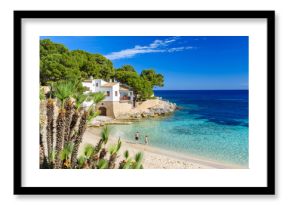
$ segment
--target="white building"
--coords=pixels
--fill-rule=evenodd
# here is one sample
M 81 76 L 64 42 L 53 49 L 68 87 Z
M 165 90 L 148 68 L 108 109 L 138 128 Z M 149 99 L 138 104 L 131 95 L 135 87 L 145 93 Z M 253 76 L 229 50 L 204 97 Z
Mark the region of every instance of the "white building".
M 104 93 L 106 97 L 105 98 L 101 103 L 99 107 L 100 113 L 102 115 L 115 117 L 119 110 L 124 108 L 131 109 L 133 104 L 133 93 L 132 89 L 128 86 L 122 84 L 118 82 L 107 82 L 101 79 L 90 79 L 92 80 L 87 80 L 81 83 L 87 89 L 84 93 L 94 92 L 92 93 L 98 92 L 102 92 Z M 84 106 L 89 106 L 93 103 L 91 102 L 86 102 L 85 101 Z M 129 103 L 129 106 L 125 105 Z

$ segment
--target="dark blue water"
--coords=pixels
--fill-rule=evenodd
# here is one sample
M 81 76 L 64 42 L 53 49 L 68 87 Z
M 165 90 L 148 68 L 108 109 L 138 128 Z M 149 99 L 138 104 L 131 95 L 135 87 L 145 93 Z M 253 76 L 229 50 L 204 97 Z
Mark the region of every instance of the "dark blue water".
M 132 140 L 135 132 L 138 131 L 143 135 L 148 135 L 150 139 L 150 144 L 154 146 L 166 149 L 190 154 L 218 161 L 241 165 L 248 166 L 248 91 L 244 90 L 198 91 L 179 90 L 177 91 L 155 91 L 155 96 L 161 97 L 165 100 L 176 103 L 181 109 L 177 111 L 170 117 L 163 119 L 154 119 L 146 120 L 130 125 L 122 125 L 112 126 L 112 130 L 114 134 L 127 139 Z
M 180 90 L 178 91 L 154 91 L 155 95 L 175 103 L 182 109 L 180 112 L 176 113 L 176 117 L 182 115 L 183 119 L 185 117 L 191 118 L 193 116 L 200 115 L 199 119 L 205 119 L 211 122 L 217 123 L 223 125 L 233 125 L 248 126 L 248 90 Z

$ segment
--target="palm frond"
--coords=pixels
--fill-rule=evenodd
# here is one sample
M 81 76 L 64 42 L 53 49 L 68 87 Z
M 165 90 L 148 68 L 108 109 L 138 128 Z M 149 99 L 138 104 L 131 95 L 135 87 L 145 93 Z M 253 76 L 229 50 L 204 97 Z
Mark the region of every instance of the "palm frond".
M 90 144 L 86 144 L 84 150 L 84 154 L 87 159 L 88 159 L 93 155 L 94 151 L 94 146 Z
M 127 149 L 124 153 L 125 160 L 126 159 L 130 158 L 129 157 L 129 151 Z
M 122 142 L 121 144 L 121 141 L 119 137 L 118 143 L 114 145 L 112 145 L 109 149 L 110 154 L 112 155 L 116 153 L 120 150 Z
M 89 123 L 92 119 L 93 119 L 99 115 L 99 112 L 97 111 L 92 110 L 94 109 L 89 108 L 88 113 L 89 113 L 88 118 Z
M 108 161 L 104 159 L 102 159 L 98 161 L 97 168 L 100 169 L 107 169 L 108 167 Z
M 73 144 L 74 143 L 70 142 L 66 144 L 65 143 L 64 147 L 61 152 L 61 158 L 62 162 L 64 160 L 68 160 L 70 158 L 73 148 Z
M 79 168 L 83 167 L 84 164 L 86 160 L 86 157 L 84 156 L 80 156 L 77 161 L 78 167 L 81 167 Z
M 104 145 L 105 144 L 108 142 L 109 136 L 109 129 L 106 125 L 103 129 L 102 134 L 101 132 L 101 137 L 103 141 Z
M 70 97 L 72 97 L 76 90 L 75 83 L 76 82 L 70 81 L 60 81 L 54 84 L 53 85 L 53 92 L 54 96 L 58 98 L 61 102 L 63 108 L 64 101 Z
M 98 92 L 94 93 L 90 93 L 89 97 L 91 101 L 92 100 L 94 103 L 94 104 L 98 104 L 100 102 L 105 99 L 105 94 L 102 92 Z
M 77 110 L 81 107 L 83 102 L 86 101 L 87 97 L 88 99 L 88 95 L 77 93 L 76 93 L 72 96 L 75 100 L 75 106 Z
M 143 153 L 139 152 L 135 155 L 135 161 L 133 165 L 133 169 L 140 169 L 144 166 L 142 166 Z

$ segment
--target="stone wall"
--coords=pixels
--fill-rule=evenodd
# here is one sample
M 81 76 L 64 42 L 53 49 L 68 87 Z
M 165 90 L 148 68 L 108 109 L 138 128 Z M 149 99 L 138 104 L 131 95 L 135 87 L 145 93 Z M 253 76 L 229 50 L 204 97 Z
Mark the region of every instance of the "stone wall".
M 106 102 L 107 101 L 103 101 L 97 105 L 97 109 L 99 109 L 101 107 L 105 107 L 106 109 L 107 114 L 106 116 L 114 118 L 117 118 L 119 115 L 127 113 L 133 108 L 133 104 L 128 102 L 114 102 L 110 101 Z
M 113 106 L 114 110 L 114 113 L 116 118 L 121 115 L 126 113 L 130 112 L 133 107 L 133 103 L 131 102 L 114 102 Z
M 103 101 L 97 105 L 97 109 L 99 109 L 101 107 L 105 107 L 106 109 L 106 116 L 108 116 L 114 118 L 115 118 L 115 115 L 113 111 L 113 102 L 109 101 Z

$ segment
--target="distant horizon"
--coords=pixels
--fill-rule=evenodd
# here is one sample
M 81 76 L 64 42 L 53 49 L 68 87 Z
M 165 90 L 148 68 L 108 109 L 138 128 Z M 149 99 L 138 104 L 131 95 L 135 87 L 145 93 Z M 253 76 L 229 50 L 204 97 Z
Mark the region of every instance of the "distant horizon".
M 111 60 L 115 68 L 119 68 L 124 65 L 128 64 L 133 66 L 139 74 L 145 69 L 153 69 L 165 77 L 164 88 L 158 88 L 161 90 L 248 90 L 248 66 L 249 61 L 248 44 L 248 36 L 41 36 L 40 39 L 49 39 L 54 42 L 63 44 L 70 50 L 83 50 L 92 53 L 99 53 Z

